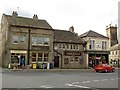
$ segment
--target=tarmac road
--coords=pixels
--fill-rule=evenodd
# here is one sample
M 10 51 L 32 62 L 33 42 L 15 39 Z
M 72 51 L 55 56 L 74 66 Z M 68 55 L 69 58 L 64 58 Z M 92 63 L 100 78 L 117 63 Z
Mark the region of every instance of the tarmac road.
M 118 76 L 118 70 L 117 70 L 113 73 L 96 73 L 95 71 L 91 70 L 64 70 L 42 71 L 38 71 L 40 70 L 34 71 L 35 70 L 29 71 L 24 70 L 22 71 L 8 71 L 2 72 L 2 88 L 85 88 L 97 90 L 101 90 L 103 88 L 113 88 L 112 90 L 115 88 L 118 88 L 118 82 L 120 79 Z

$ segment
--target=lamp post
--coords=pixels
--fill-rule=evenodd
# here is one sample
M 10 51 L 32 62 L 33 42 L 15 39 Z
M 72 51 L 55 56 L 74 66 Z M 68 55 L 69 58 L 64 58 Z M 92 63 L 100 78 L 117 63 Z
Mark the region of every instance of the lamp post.
M 62 54 L 56 50 L 59 48 L 56 46 L 54 46 L 54 51 L 61 56 L 61 70 L 62 68 Z

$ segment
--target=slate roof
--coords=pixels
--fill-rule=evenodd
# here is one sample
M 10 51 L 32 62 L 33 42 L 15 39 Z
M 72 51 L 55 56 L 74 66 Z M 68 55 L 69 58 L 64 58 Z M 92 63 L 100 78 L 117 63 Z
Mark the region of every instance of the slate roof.
M 67 43 L 80 43 L 78 44 L 83 43 L 85 42 L 74 33 L 69 31 L 63 30 L 54 30 L 54 42 Z
M 79 36 L 83 38 L 84 37 L 92 37 L 105 38 L 109 38 L 105 36 L 94 31 L 90 30 L 89 31 L 84 33 L 85 34 L 83 34 Z
M 12 15 L 9 15 L 3 14 L 3 17 L 4 15 L 10 25 L 21 26 L 30 27 L 39 28 L 43 28 L 52 29 L 52 28 L 48 23 L 46 20 L 40 20 L 42 19 L 34 20 L 33 19 L 33 18 L 22 17 L 18 16 L 17 17 L 13 19 Z
M 111 51 L 118 50 L 120 50 L 120 44 L 117 44 L 111 47 L 110 48 Z

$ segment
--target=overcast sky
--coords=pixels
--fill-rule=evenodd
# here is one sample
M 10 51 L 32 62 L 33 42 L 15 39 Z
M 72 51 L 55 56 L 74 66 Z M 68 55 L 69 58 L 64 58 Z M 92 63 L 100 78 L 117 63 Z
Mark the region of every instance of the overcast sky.
M 0 0 L 0 19 L 3 13 L 10 14 L 12 14 L 12 11 L 17 11 L 19 16 L 28 17 L 32 18 L 33 14 L 37 14 L 39 19 L 43 19 L 47 20 L 50 25 L 55 29 L 69 30 L 69 27 L 74 26 L 75 30 L 75 32 L 79 34 L 79 35 L 82 34 L 87 31 L 92 30 L 104 35 L 106 35 L 106 25 L 108 25 L 111 23 L 114 27 L 116 23 L 117 25 L 118 23 L 118 1 L 120 0 Z

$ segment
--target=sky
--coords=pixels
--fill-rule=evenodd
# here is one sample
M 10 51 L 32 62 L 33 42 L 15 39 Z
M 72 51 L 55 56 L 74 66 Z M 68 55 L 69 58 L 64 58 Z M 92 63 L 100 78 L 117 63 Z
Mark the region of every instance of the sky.
M 97 32 L 106 36 L 106 26 L 110 24 L 112 24 L 114 27 L 116 23 L 117 25 L 118 23 L 118 1 L 120 0 L 9 0 L 0 0 L 0 18 L 1 18 L 3 13 L 11 15 L 13 11 L 17 11 L 18 12 L 18 16 L 28 17 L 32 18 L 34 14 L 37 14 L 39 19 L 44 19 L 48 21 L 48 22 L 54 29 L 69 30 L 69 27 L 73 26 L 75 30 L 76 33 L 78 33 L 78 35 L 82 34 L 90 30 L 96 31 Z

